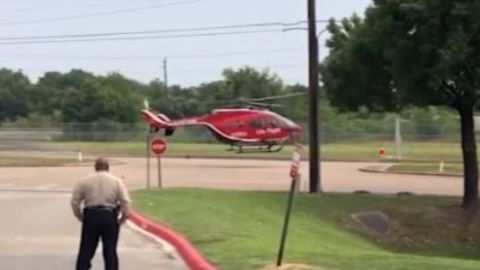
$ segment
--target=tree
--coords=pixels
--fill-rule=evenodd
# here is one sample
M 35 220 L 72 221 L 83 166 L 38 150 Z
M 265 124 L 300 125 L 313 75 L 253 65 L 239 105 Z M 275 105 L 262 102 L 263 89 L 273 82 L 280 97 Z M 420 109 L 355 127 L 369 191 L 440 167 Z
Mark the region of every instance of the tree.
M 113 121 L 123 123 L 133 123 L 140 120 L 140 111 L 142 108 L 142 98 L 141 91 L 142 85 L 136 81 L 128 79 L 125 77 L 117 73 L 113 73 L 101 79 L 101 82 L 103 91 L 98 92 L 100 93 L 99 100 L 98 99 L 100 111 L 103 111 L 102 117 L 106 118 Z
M 196 99 L 195 96 L 194 90 L 189 88 L 183 88 L 177 85 L 174 85 L 167 88 L 163 82 L 156 80 L 148 84 L 147 97 L 151 107 L 156 110 L 159 111 L 173 119 L 183 117 L 192 116 L 198 114 L 201 101 Z
M 64 100 L 67 95 L 64 93 L 64 89 L 68 88 L 62 82 L 64 77 L 61 73 L 57 72 L 47 72 L 39 79 L 34 89 L 33 93 L 32 98 L 34 105 L 34 109 L 37 113 L 54 115 L 56 111 L 61 111 Z
M 334 104 L 350 109 L 355 109 L 363 105 L 374 111 L 397 110 L 406 105 L 447 105 L 457 110 L 461 120 L 462 150 L 464 163 L 464 189 L 463 204 L 464 208 L 476 207 L 478 203 L 478 168 L 473 115 L 478 103 L 480 80 L 480 22 L 477 17 L 480 12 L 480 1 L 470 0 L 375 0 L 373 5 L 367 9 L 364 20 L 360 20 L 356 17 L 339 25 L 332 21 L 329 27 L 332 36 L 327 45 L 331 48 L 331 53 L 322 66 L 324 84 L 328 95 Z
M 197 87 L 191 88 L 195 96 L 195 101 L 198 103 L 199 111 L 204 112 L 216 108 L 226 106 L 245 106 L 249 104 L 248 102 L 243 103 L 242 100 L 248 101 L 249 99 L 262 98 L 283 94 L 290 93 L 296 90 L 304 91 L 306 88 L 298 85 L 289 87 L 285 87 L 279 77 L 266 71 L 259 71 L 250 67 L 245 67 L 236 70 L 228 68 L 223 71 L 223 78 L 220 80 L 201 84 Z M 280 113 L 286 112 L 290 113 L 294 110 L 302 111 L 302 106 L 294 107 L 293 105 L 302 103 L 301 99 L 295 104 L 296 100 L 275 100 L 275 103 L 280 103 L 287 106 L 279 109 Z M 297 111 L 291 115 L 302 116 L 302 112 Z M 269 104 L 257 104 L 267 106 Z
M 97 77 L 92 74 L 84 72 L 80 73 L 76 72 L 71 73 L 65 75 L 66 79 L 71 82 L 68 88 L 62 90 L 68 94 L 64 101 L 63 108 L 63 120 L 66 122 L 80 122 L 84 123 L 88 122 L 107 121 L 111 121 L 125 123 L 130 123 L 137 122 L 140 118 L 139 112 L 141 108 L 141 95 L 135 82 L 128 80 L 122 76 L 117 74 L 112 74 L 106 77 Z
M 282 106 L 277 109 L 279 113 L 286 116 L 291 119 L 295 121 L 300 122 L 306 121 L 308 117 L 308 112 L 307 108 L 308 100 L 308 95 L 306 94 L 303 96 L 295 96 L 283 99 L 275 100 L 273 101 L 277 104 Z M 305 86 L 296 84 L 298 85 L 292 85 L 286 86 L 284 90 L 285 94 L 304 93 L 308 93 L 308 88 Z M 321 103 L 319 112 L 323 113 L 323 107 Z
M 202 112 L 206 112 L 211 110 L 219 106 L 223 106 L 222 102 L 230 99 L 230 94 L 228 90 L 224 81 L 223 80 L 215 81 L 201 84 L 193 89 L 195 95 L 199 104 L 200 108 L 199 108 Z
M 29 98 L 32 92 L 32 86 L 28 78 L 21 72 L 16 72 L 5 69 L 0 69 L 0 121 L 10 120 L 13 121 L 20 117 L 24 117 L 28 115 L 32 107 Z
M 246 67 L 235 70 L 229 68 L 224 70 L 223 74 L 225 86 L 230 96 L 226 99 L 251 98 L 260 98 L 280 94 L 283 88 L 283 83 L 278 76 L 270 74 L 268 71 L 258 71 L 250 67 Z

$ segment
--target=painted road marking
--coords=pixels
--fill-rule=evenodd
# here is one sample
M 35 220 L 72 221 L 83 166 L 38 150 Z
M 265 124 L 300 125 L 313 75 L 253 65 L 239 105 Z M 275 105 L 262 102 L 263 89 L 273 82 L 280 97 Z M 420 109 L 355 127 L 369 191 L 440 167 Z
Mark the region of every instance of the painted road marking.
M 43 185 L 34 187 L 35 190 L 52 190 L 60 186 L 57 184 L 45 184 L 47 185 Z

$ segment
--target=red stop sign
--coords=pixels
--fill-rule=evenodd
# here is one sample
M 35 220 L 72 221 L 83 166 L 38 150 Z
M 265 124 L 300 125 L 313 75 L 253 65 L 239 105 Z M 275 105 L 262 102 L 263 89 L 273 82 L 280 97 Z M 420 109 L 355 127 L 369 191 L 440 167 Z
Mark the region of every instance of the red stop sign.
M 152 152 L 153 152 L 158 155 L 161 155 L 166 151 L 167 147 L 166 141 L 165 141 L 162 139 L 155 139 L 151 141 L 150 145 Z

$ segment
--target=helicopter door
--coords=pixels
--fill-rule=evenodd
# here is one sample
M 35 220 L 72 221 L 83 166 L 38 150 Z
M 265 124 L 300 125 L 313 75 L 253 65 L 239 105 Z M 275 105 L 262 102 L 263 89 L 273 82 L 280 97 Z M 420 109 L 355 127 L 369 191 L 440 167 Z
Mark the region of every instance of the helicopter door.
M 262 122 L 260 118 L 254 118 L 249 121 L 249 132 L 251 136 L 252 137 L 254 138 L 263 137 L 264 133 Z
M 278 120 L 273 117 L 270 117 L 266 119 L 266 124 L 265 122 L 266 127 L 266 131 L 268 138 L 274 138 L 278 137 L 278 135 L 282 133 L 282 131 L 281 122 L 280 124 Z
M 251 127 L 253 131 L 253 135 L 258 138 L 259 137 L 262 139 L 273 139 L 278 138 L 280 134 L 281 136 L 282 130 L 282 126 L 280 122 L 276 119 L 273 117 L 258 117 L 260 118 L 255 118 L 250 121 L 250 127 Z
M 229 135 L 234 137 L 243 138 L 248 136 L 247 132 L 245 132 L 244 127 L 245 126 L 243 121 L 237 120 L 236 121 L 232 121 L 228 122 L 225 123 L 224 127 L 226 131 Z
M 262 119 L 258 118 L 255 118 L 250 121 L 250 126 L 254 129 L 262 129 L 263 127 L 263 123 Z

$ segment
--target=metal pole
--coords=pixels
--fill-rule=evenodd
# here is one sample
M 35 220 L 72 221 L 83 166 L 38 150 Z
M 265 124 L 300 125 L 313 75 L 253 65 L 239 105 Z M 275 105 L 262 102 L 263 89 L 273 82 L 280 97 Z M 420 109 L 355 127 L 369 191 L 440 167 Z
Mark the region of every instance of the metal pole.
M 310 182 L 309 189 L 310 193 L 317 193 L 321 191 L 320 174 L 320 169 L 318 131 L 318 90 L 319 86 L 318 61 L 318 41 L 316 29 L 316 19 L 315 0 L 308 0 L 308 6 L 309 40 L 309 118 L 309 170 Z
M 281 266 L 283 258 L 284 251 L 288 228 L 291 212 L 292 205 L 295 192 L 298 179 L 298 177 L 296 178 L 292 178 L 290 190 L 286 209 L 286 213 L 284 223 L 283 225 L 281 238 L 279 250 L 277 260 L 277 266 Z
M 163 63 L 164 78 L 164 82 L 167 92 L 168 90 L 168 75 L 167 62 L 167 58 L 164 58 Z
M 322 156 L 321 149 L 324 134 L 325 130 L 323 128 L 321 119 L 321 115 L 318 111 L 320 111 L 320 107 L 319 108 L 317 108 L 318 137 L 318 173 L 318 191 L 322 193 L 321 180 L 321 160 Z M 317 90 L 319 100 L 322 99 L 323 89 L 323 84 L 320 83 L 322 77 L 321 76 L 320 71 L 317 64 L 318 88 L 318 92 Z M 325 28 L 320 32 L 316 35 L 318 52 L 317 63 L 320 63 L 321 55 L 321 49 L 319 45 L 319 36 L 328 30 Z M 316 103 L 319 104 L 318 106 L 320 106 L 320 103 L 320 102 Z
M 150 135 L 151 134 L 147 135 L 146 143 L 147 161 L 147 189 L 150 189 Z
M 161 165 L 161 159 L 160 155 L 157 155 L 157 162 L 158 178 L 158 187 L 161 188 L 162 188 L 162 182 Z
M 401 131 L 401 121 L 400 116 L 397 115 L 395 121 L 395 137 L 396 159 L 398 160 L 402 159 L 402 153 L 401 146 L 402 142 Z

